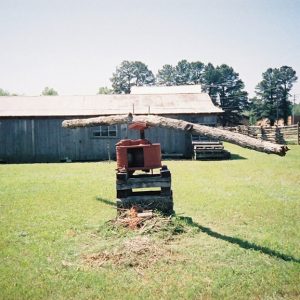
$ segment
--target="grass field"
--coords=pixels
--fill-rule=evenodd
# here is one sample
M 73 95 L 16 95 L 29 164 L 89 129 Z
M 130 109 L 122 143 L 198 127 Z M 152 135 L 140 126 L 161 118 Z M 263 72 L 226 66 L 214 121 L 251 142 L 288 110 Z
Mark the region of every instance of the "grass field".
M 285 158 L 255 152 L 230 145 L 225 146 L 235 154 L 232 161 L 165 161 L 171 171 L 176 214 L 192 217 L 191 230 L 167 240 L 155 235 L 147 237 L 153 245 L 159 245 L 156 249 L 165 250 L 154 257 L 140 256 L 149 263 L 143 268 L 130 265 L 109 263 L 97 267 L 86 264 L 83 258 L 87 255 L 101 251 L 112 251 L 134 237 L 134 233 L 111 232 L 106 235 L 104 223 L 116 215 L 113 205 L 115 194 L 115 162 L 55 164 L 0 165 L 0 299 L 7 299 L 227 299 L 300 299 L 300 146 L 292 146 Z

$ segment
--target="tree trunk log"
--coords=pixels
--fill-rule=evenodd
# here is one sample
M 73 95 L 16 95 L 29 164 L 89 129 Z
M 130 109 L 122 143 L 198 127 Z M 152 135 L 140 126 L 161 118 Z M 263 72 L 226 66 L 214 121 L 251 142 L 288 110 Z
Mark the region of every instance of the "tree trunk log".
M 185 131 L 191 133 L 191 134 L 202 135 L 235 144 L 243 147 L 270 154 L 276 154 L 282 156 L 284 156 L 289 149 L 286 145 L 280 145 L 257 139 L 238 133 L 228 131 L 223 129 L 206 126 L 192 123 L 181 120 L 153 115 L 144 115 L 134 116 L 130 114 L 128 115 L 116 115 L 99 117 L 84 119 L 75 119 L 63 121 L 62 126 L 66 128 L 87 127 L 105 125 L 128 124 L 135 122 L 145 122 L 150 127 L 155 127 L 168 128 Z

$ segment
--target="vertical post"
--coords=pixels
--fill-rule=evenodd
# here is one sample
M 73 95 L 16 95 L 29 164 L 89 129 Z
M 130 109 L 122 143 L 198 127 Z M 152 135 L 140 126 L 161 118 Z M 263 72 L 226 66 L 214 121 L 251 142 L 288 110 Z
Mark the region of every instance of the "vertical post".
M 292 124 L 295 124 L 295 100 L 296 96 L 294 93 L 293 102 L 292 117 Z
M 296 123 L 298 124 L 298 145 L 300 145 L 300 122 Z
M 32 146 L 31 144 L 32 148 L 32 162 L 35 162 L 35 151 L 36 153 L 35 148 L 35 120 L 31 120 L 31 142 Z
M 280 129 L 277 124 L 275 127 L 275 143 L 281 144 L 279 143 L 281 143 L 280 136 Z
M 278 100 L 276 96 L 276 122 L 277 126 L 278 124 L 279 119 L 278 121 L 279 118 L 278 105 Z

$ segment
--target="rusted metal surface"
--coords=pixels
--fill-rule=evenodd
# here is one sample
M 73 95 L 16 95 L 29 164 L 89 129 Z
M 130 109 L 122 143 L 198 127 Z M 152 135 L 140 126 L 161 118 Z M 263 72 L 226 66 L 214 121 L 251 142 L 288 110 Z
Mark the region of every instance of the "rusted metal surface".
M 136 140 L 123 140 L 116 144 L 117 164 L 117 170 L 128 170 L 130 171 L 139 170 L 147 171 L 151 169 L 160 168 L 161 166 L 161 151 L 160 144 L 151 144 L 148 140 L 142 139 Z

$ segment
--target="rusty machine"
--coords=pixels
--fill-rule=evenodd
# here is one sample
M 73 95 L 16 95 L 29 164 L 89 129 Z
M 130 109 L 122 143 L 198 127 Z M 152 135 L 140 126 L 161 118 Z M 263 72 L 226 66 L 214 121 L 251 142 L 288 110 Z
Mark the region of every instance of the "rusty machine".
M 122 140 L 116 144 L 117 164 L 116 184 L 117 196 L 117 207 L 118 211 L 125 209 L 129 209 L 134 206 L 138 206 L 142 209 L 151 210 L 157 210 L 165 214 L 173 214 L 173 200 L 171 186 L 171 174 L 167 167 L 161 165 L 161 149 L 159 143 L 152 143 L 145 138 L 145 131 L 148 127 L 146 123 L 142 122 L 136 122 L 129 125 L 129 130 L 140 130 L 140 139 L 133 140 L 127 139 Z

